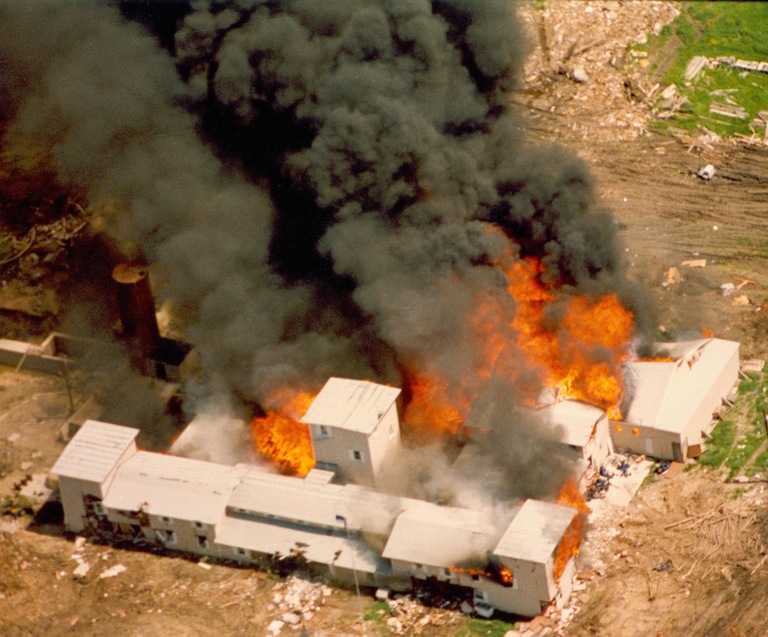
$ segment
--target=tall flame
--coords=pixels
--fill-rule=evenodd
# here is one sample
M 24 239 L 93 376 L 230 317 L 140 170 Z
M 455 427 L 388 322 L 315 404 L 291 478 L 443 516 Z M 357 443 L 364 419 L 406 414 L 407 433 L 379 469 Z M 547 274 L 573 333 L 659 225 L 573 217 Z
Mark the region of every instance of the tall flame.
M 555 581 L 559 581 L 569 560 L 578 555 L 583 536 L 586 517 L 590 510 L 574 478 L 570 477 L 564 484 L 557 498 L 557 503 L 575 509 L 575 514 L 568 528 L 563 535 L 557 547 L 553 569 L 553 576 Z
M 508 272 L 509 284 L 508 291 L 517 303 L 517 310 L 511 325 L 518 334 L 517 343 L 530 362 L 542 385 L 557 389 L 559 399 L 573 398 L 605 409 L 612 420 L 621 420 L 620 404 L 623 384 L 622 364 L 629 356 L 628 348 L 634 328 L 633 314 L 623 307 L 615 294 L 594 298 L 575 296 L 562 302 L 563 317 L 553 330 L 546 312 L 558 298 L 542 281 L 543 268 L 537 260 L 531 258 L 514 263 Z
M 460 395 L 457 391 L 449 392 L 448 383 L 437 373 L 418 372 L 409 374 L 407 382 L 410 397 L 405 409 L 404 419 L 413 430 L 416 435 L 429 435 L 456 434 L 460 429 L 469 410 L 471 402 Z
M 272 460 L 281 472 L 291 475 L 304 476 L 315 466 L 315 461 L 309 429 L 307 425 L 299 421 L 314 399 L 314 394 L 304 391 L 294 392 L 285 389 L 270 397 L 266 404 L 273 407 L 265 416 L 255 417 L 252 422 L 252 432 L 254 443 L 258 452 Z
M 407 384 L 411 400 L 406 406 L 404 421 L 416 430 L 441 434 L 458 432 L 484 382 L 493 377 L 506 378 L 521 396 L 524 403 L 534 407 L 543 388 L 555 389 L 558 400 L 569 398 L 582 401 L 607 410 L 610 420 L 622 420 L 620 408 L 623 391 L 623 364 L 629 357 L 629 349 L 634 329 L 634 316 L 621 303 L 615 294 L 593 297 L 568 295 L 558 289 L 556 284 L 546 284 L 544 266 L 534 258 L 508 259 L 508 263 L 500 264 L 507 278 L 506 297 L 485 293 L 478 294 L 469 330 L 480 345 L 479 359 L 460 384 L 450 384 L 440 373 L 409 370 Z

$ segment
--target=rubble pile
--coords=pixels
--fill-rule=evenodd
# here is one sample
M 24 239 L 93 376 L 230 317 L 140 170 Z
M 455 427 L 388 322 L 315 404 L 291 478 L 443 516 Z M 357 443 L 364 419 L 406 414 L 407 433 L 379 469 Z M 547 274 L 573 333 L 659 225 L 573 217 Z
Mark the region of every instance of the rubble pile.
M 417 595 L 416 599 L 407 595 L 399 595 L 387 602 L 389 615 L 384 619 L 388 629 L 398 635 L 420 635 L 428 626 L 437 627 L 448 626 L 459 622 L 461 617 L 458 612 L 461 603 L 457 600 L 446 598 L 436 599 L 432 596 L 426 597 Z M 427 606 L 422 602 L 428 602 Z
M 284 627 L 291 628 L 301 628 L 311 620 L 317 610 L 325 603 L 325 599 L 333 593 L 333 589 L 322 582 L 307 580 L 298 577 L 290 576 L 285 581 L 274 584 L 272 600 L 267 606 L 268 611 L 278 613 L 278 618 L 272 621 L 268 628 L 270 634 L 277 635 Z
M 657 34 L 680 13 L 680 9 L 675 3 L 637 1 L 598 1 L 585 3 L 549 2 L 540 11 L 533 3 L 522 9 L 521 14 L 529 28 L 532 50 L 526 62 L 525 83 L 528 105 L 535 110 L 558 114 L 571 120 L 569 127 L 582 138 L 600 141 L 633 139 L 646 133 L 651 114 L 649 105 L 661 88 L 642 79 L 649 64 L 644 52 L 628 50 L 632 43 L 645 43 L 649 33 Z

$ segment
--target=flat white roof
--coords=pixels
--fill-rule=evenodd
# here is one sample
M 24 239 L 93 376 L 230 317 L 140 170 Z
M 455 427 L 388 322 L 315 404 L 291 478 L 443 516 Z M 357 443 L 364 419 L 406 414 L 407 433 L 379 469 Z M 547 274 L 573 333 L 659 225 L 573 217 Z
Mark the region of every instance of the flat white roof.
M 357 536 L 349 536 L 342 532 L 331 535 L 291 526 L 227 516 L 221 520 L 216 527 L 215 542 L 221 545 L 269 554 L 280 553 L 288 557 L 292 549 L 301 549 L 308 561 L 322 564 L 332 564 L 342 568 L 370 573 L 390 570 L 376 551 Z
M 551 406 L 540 408 L 538 412 L 559 427 L 560 441 L 566 444 L 578 447 L 584 447 L 588 443 L 597 422 L 606 416 L 606 412 L 597 407 L 573 400 L 562 400 Z
M 248 469 L 233 491 L 228 503 L 229 509 L 240 509 L 256 515 L 294 521 L 305 525 L 335 529 L 344 529 L 344 521 L 336 517 L 341 516 L 345 520 L 349 530 L 382 535 L 388 534 L 399 512 L 419 501 L 381 493 L 355 485 L 341 485 L 274 474 L 255 466 L 239 465 Z
M 140 430 L 93 420 L 87 420 L 66 447 L 51 470 L 53 474 L 63 477 L 74 478 L 99 483 L 104 481 L 115 466 L 122 455 L 133 443 Z
M 367 381 L 355 380 L 332 377 L 326 383 L 300 421 L 307 424 L 329 426 L 364 433 L 371 433 L 384 415 L 394 403 L 400 393 L 401 389 L 382 385 Z
M 148 514 L 190 521 L 197 521 L 208 524 L 215 524 L 223 515 L 227 502 L 245 470 L 243 465 L 229 466 L 163 454 L 141 451 L 120 466 L 113 482 L 104 500 L 104 505 L 109 508 L 130 511 L 145 510 Z
M 533 500 L 527 500 L 506 530 L 493 552 L 497 555 L 535 563 L 546 563 L 552 555 L 566 530 L 578 513 L 576 509 L 556 504 Z
M 482 512 L 421 502 L 418 506 L 412 507 L 400 514 L 396 521 L 383 552 L 384 558 L 408 561 L 412 563 L 440 567 L 463 566 L 475 566 L 484 567 L 501 531 L 496 531 L 493 520 Z

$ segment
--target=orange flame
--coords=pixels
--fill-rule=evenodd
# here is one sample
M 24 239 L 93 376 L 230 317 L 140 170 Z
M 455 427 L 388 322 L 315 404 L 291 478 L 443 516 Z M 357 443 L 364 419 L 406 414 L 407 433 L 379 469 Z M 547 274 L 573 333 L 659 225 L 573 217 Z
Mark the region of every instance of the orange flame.
M 582 401 L 606 410 L 611 421 L 622 420 L 620 408 L 623 392 L 623 362 L 629 358 L 629 347 L 634 329 L 634 318 L 614 294 L 599 297 L 569 296 L 559 292 L 555 284 L 546 284 L 544 266 L 533 257 L 522 260 L 507 258 L 502 265 L 507 278 L 507 296 L 483 293 L 476 296 L 474 312 L 469 328 L 480 345 L 479 358 L 460 384 L 452 383 L 435 371 L 424 372 L 421 365 L 411 369 L 407 382 L 410 399 L 405 406 L 404 421 L 418 432 L 455 434 L 459 431 L 483 382 L 493 377 L 506 378 L 521 396 L 522 403 L 535 407 L 542 388 L 555 388 L 558 400 L 569 398 Z
M 507 567 L 501 564 L 492 564 L 485 569 L 475 568 L 469 568 L 453 566 L 449 567 L 450 572 L 465 574 L 475 577 L 482 576 L 497 582 L 505 587 L 510 587 L 514 585 L 514 576 L 511 570 Z
M 404 419 L 417 435 L 427 433 L 440 435 L 445 434 L 457 434 L 470 408 L 470 402 L 463 399 L 454 391 L 449 398 L 448 384 L 437 372 L 429 373 L 411 373 L 407 381 L 410 398 L 405 408 Z
M 254 418 L 252 422 L 252 435 L 257 451 L 272 460 L 282 473 L 292 475 L 304 476 L 315 466 L 315 460 L 308 426 L 299 421 L 314 399 L 314 394 L 305 391 L 295 392 L 283 390 L 270 397 L 265 403 L 275 407 L 264 416 Z
M 575 479 L 569 478 L 563 486 L 557 498 L 557 503 L 574 509 L 578 512 L 574 516 L 568 528 L 563 535 L 557 547 L 553 569 L 553 574 L 555 581 L 559 581 L 569 560 L 578 555 L 584 531 L 586 516 L 590 511 L 583 496 L 579 490 Z
M 556 301 L 556 297 L 541 280 L 543 269 L 540 263 L 532 258 L 515 263 L 508 271 L 509 284 L 508 291 L 517 303 L 517 310 L 511 325 L 518 333 L 517 343 L 526 356 L 543 386 L 557 388 L 559 399 L 571 398 L 583 401 L 606 410 L 613 421 L 622 419 L 619 407 L 622 398 L 623 378 L 622 364 L 628 357 L 628 348 L 634 328 L 633 314 L 622 306 L 616 295 L 607 295 L 594 299 L 577 295 L 561 303 L 563 318 L 553 327 L 547 311 Z

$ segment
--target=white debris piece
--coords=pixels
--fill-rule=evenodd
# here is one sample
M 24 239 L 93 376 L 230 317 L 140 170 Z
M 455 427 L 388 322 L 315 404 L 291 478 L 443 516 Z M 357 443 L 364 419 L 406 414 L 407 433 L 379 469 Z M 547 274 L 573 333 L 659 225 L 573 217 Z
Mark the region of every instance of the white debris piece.
M 686 81 L 690 81 L 697 77 L 709 60 L 703 56 L 696 56 L 690 60 L 690 61 L 686 68 L 684 76 Z
M 278 635 L 280 632 L 285 623 L 279 620 L 274 620 L 268 625 L 267 630 L 274 635 Z
M 301 616 L 294 612 L 289 612 L 283 614 L 281 618 L 283 622 L 292 626 L 298 625 L 301 620 Z
M 585 83 L 589 81 L 589 77 L 585 70 L 581 67 L 577 67 L 572 71 L 572 76 L 574 80 L 580 83 Z
M 711 180 L 716 173 L 716 169 L 712 164 L 708 164 L 697 172 L 698 177 L 704 180 Z
M 114 577 L 126 571 L 127 569 L 124 565 L 120 564 L 116 564 L 102 572 L 99 576 L 100 579 L 102 579 Z
M 84 577 L 89 572 L 90 568 L 90 564 L 84 560 L 80 559 L 78 561 L 78 565 L 73 572 L 73 576 L 80 578 Z

